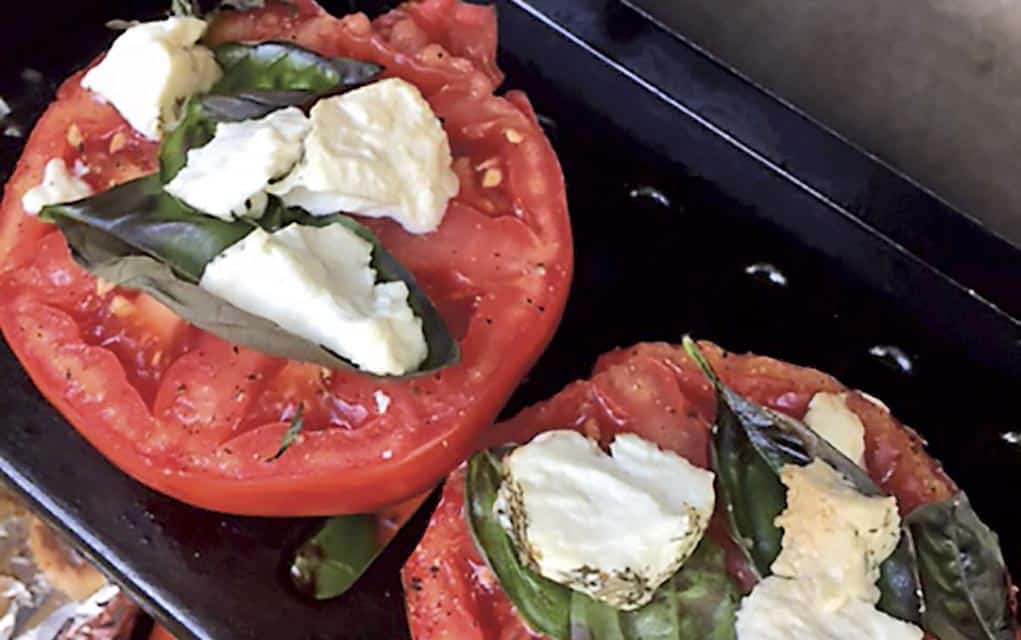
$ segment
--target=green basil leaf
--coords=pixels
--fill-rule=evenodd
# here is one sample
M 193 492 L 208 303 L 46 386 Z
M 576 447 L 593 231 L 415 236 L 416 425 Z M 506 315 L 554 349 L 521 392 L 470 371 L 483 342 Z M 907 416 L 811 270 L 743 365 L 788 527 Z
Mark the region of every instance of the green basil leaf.
M 623 628 L 620 613 L 613 608 L 599 602 L 579 592 L 570 591 L 570 640 L 627 640 L 627 636 Z
M 921 624 L 923 607 L 921 581 L 913 536 L 905 522 L 902 526 L 901 538 L 897 547 L 891 555 L 880 567 L 880 577 L 877 583 L 880 593 L 880 599 L 876 606 L 879 610 L 896 618 L 916 624 Z
M 619 612 L 605 605 L 599 605 L 619 615 L 623 637 L 629 640 L 736 640 L 735 619 L 741 595 L 727 571 L 725 551 L 710 539 L 704 538 L 694 553 L 671 579 L 657 590 L 652 601 L 647 605 L 633 612 Z M 592 640 L 599 640 L 603 636 L 593 633 Z M 572 624 L 576 629 L 580 622 L 573 618 Z
M 717 474 L 719 494 L 727 516 L 733 538 L 749 560 L 749 565 L 760 578 L 770 575 L 770 568 L 781 549 L 782 531 L 773 523 L 786 507 L 786 489 L 773 470 L 762 458 L 748 440 L 735 415 L 727 406 L 721 403 L 718 409 L 711 447 L 711 463 Z
M 338 597 L 347 591 L 361 576 L 384 549 L 386 544 L 380 544 L 377 531 L 377 518 L 373 515 L 349 515 L 330 518 L 318 532 L 298 549 L 290 569 L 290 575 L 295 586 L 316 599 L 323 600 Z
M 1008 574 L 997 537 L 979 518 L 962 492 L 947 501 L 920 506 L 905 519 L 916 543 L 925 607 L 922 616 L 922 625 L 925 630 L 943 640 L 1014 640 L 1016 631 L 1016 622 L 1011 612 Z
M 718 473 L 720 494 L 727 513 L 733 539 L 744 552 L 760 577 L 768 576 L 781 547 L 782 534 L 774 521 L 786 506 L 786 489 L 780 480 L 780 472 L 787 464 L 806 465 L 818 457 L 842 474 L 864 496 L 882 496 L 886 495 L 861 468 L 802 422 L 751 401 L 723 384 L 692 339 L 684 337 L 683 346 L 714 386 L 718 405 L 712 443 L 713 468 Z M 881 576 L 877 584 L 881 593 L 880 610 L 901 619 L 916 622 L 920 619 L 920 608 L 918 574 L 909 532 L 904 528 L 902 542 L 881 567 Z
M 466 516 L 476 544 L 518 612 L 531 630 L 558 640 L 735 640 L 735 616 L 740 594 L 727 572 L 725 554 L 721 548 L 706 538 L 677 573 L 657 590 L 651 602 L 637 611 L 623 612 L 547 579 L 522 564 L 512 541 L 498 521 L 493 507 L 502 478 L 501 451 L 477 453 L 469 462 L 466 480 Z
M 304 426 L 303 416 L 304 408 L 304 403 L 298 405 L 297 410 L 285 434 L 277 451 L 274 455 L 267 459 L 268 463 L 278 459 L 293 445 Z
M 476 544 L 519 614 L 531 630 L 548 636 L 556 640 L 570 640 L 571 590 L 551 581 L 532 571 L 522 564 L 512 541 L 496 518 L 493 508 L 502 478 L 502 467 L 499 452 L 484 451 L 473 456 L 468 463 L 465 488 L 466 517 Z
M 341 57 L 326 57 L 291 43 L 267 42 L 255 44 L 230 43 L 216 47 L 214 53 L 223 71 L 223 76 L 207 95 L 191 97 L 184 107 L 182 120 L 165 138 L 160 149 L 161 176 L 164 183 L 169 183 L 186 164 L 188 151 L 205 145 L 214 137 L 217 124 L 261 118 L 277 110 L 290 106 L 307 107 L 321 97 L 354 89 L 374 80 L 383 68 L 373 63 Z
M 255 91 L 292 91 L 321 96 L 359 87 L 375 79 L 382 71 L 382 67 L 373 63 L 344 57 L 327 57 L 288 42 L 266 42 L 255 44 L 229 43 L 214 48 L 214 54 L 224 72 L 222 77 L 209 93 L 216 95 L 229 95 Z
M 230 222 L 200 214 L 164 191 L 158 175 L 151 175 L 116 186 L 109 190 L 76 202 L 46 207 L 40 214 L 41 219 L 61 224 L 67 221 L 80 222 L 90 230 L 92 235 L 108 235 L 131 247 L 134 255 L 147 255 L 171 266 L 175 273 L 193 283 L 198 283 L 208 262 L 251 232 L 252 226 L 243 222 Z M 75 238 L 83 242 L 86 229 L 77 229 Z
M 272 355 L 338 369 L 356 369 L 354 365 L 321 346 L 294 335 L 274 323 L 241 310 L 196 285 L 209 261 L 252 231 L 254 222 L 244 221 L 227 222 L 195 212 L 162 190 L 158 175 L 153 175 L 120 185 L 108 191 L 77 202 L 44 208 L 40 218 L 55 222 L 65 234 L 77 262 L 97 276 L 113 284 L 148 292 L 185 320 L 228 341 Z M 372 265 L 380 282 L 404 281 L 409 290 L 409 305 L 422 321 L 429 352 L 426 360 L 415 372 L 402 377 L 423 375 L 457 363 L 460 358 L 459 346 L 440 315 L 412 276 L 379 242 L 369 229 L 344 216 L 314 217 L 300 210 L 287 209 L 274 198 L 263 219 L 256 222 L 270 233 L 290 224 L 317 225 L 341 224 L 373 244 Z
M 333 517 L 326 521 L 311 538 L 299 547 L 293 557 L 289 572 L 293 584 L 300 591 L 318 600 L 325 600 L 339 597 L 349 590 L 395 538 L 401 530 L 422 507 L 432 493 L 430 491 L 376 514 L 349 515 Z

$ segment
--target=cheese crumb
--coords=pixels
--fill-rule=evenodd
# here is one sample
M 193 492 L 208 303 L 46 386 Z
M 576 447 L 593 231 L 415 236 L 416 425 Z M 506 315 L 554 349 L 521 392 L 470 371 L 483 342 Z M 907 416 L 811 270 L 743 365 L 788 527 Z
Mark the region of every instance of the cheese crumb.
M 408 302 L 409 291 L 406 284 L 400 281 L 375 284 L 376 272 L 371 266 L 372 245 L 339 223 L 318 227 L 293 224 L 271 234 L 259 227 L 208 263 L 199 285 L 244 311 L 272 321 L 291 333 L 321 345 L 369 372 L 380 375 L 401 375 L 414 370 L 425 360 L 428 350 L 421 319 L 415 316 Z
M 304 158 L 287 177 L 269 189 L 270 193 L 280 196 L 286 205 L 301 207 L 315 215 L 327 215 L 342 211 L 372 217 L 391 217 L 412 233 L 427 233 L 439 228 L 449 201 L 459 192 L 459 182 L 453 170 L 449 142 L 439 120 L 417 88 L 403 80 L 390 78 L 342 95 L 321 100 L 313 108 L 310 115 L 312 127 L 307 139 Z
M 860 467 L 865 468 L 865 459 L 864 426 L 861 420 L 848 406 L 844 394 L 819 392 L 812 399 L 804 419 L 806 424 L 852 461 Z
M 736 621 L 737 639 L 745 640 L 921 640 L 925 634 L 920 628 L 879 611 L 867 602 L 852 599 L 836 611 L 824 612 L 816 607 L 804 582 L 772 576 L 757 585 L 751 594 L 743 600 Z
M 167 20 L 134 25 L 119 36 L 101 62 L 86 73 L 81 83 L 84 88 L 94 91 L 111 103 L 132 126 L 149 139 L 159 140 L 165 131 L 179 120 L 181 106 L 187 97 L 210 90 L 222 74 L 211 50 L 197 44 L 208 26 L 204 21 L 190 17 L 172 17 Z
M 807 466 L 787 465 L 781 472 L 781 480 L 787 488 L 787 506 L 775 523 L 783 530 L 782 549 L 771 568 L 774 574 L 755 587 L 750 595 L 743 599 L 737 618 L 737 638 L 742 640 L 918 640 L 924 636 L 921 629 L 876 610 L 881 594 L 876 586 L 882 562 L 893 553 L 900 539 L 900 518 L 893 497 L 867 497 L 860 493 L 837 471 L 824 461 L 817 459 Z
M 838 472 L 824 461 L 817 459 L 807 466 L 786 465 L 781 473 L 781 480 L 787 487 L 787 508 L 776 520 L 777 526 L 783 529 L 782 550 L 771 567 L 775 575 L 811 582 L 820 601 L 831 611 L 852 599 L 876 603 L 881 595 L 875 584 L 879 577 L 881 563 L 893 552 L 899 542 L 901 522 L 894 497 L 867 497 L 859 492 Z
M 53 158 L 45 164 L 43 180 L 39 185 L 27 191 L 22 198 L 22 207 L 28 214 L 37 215 L 46 206 L 72 202 L 86 198 L 92 195 L 93 191 L 90 185 L 69 172 L 64 160 L 59 158 Z

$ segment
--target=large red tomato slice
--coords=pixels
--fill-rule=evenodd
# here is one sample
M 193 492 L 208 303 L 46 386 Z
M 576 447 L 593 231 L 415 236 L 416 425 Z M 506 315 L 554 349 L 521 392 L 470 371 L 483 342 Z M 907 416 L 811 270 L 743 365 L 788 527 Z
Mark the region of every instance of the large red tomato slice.
M 635 433 L 681 455 L 699 466 L 708 466 L 710 428 L 715 415 L 715 396 L 705 377 L 680 348 L 665 344 L 643 344 L 631 349 L 612 352 L 599 359 L 591 379 L 574 383 L 548 401 L 528 409 L 494 430 L 491 445 L 525 441 L 545 430 L 574 428 L 607 444 L 619 432 Z M 421 543 L 402 569 L 410 626 L 416 640 L 452 639 L 465 640 L 500 640 L 533 638 L 476 548 L 464 516 L 464 467 L 449 478 L 441 501 Z M 866 456 L 869 475 L 895 497 L 905 513 L 923 503 L 945 499 L 957 491 L 951 481 L 924 451 L 919 437 L 885 410 L 856 392 L 849 392 L 848 405 L 861 419 L 866 429 Z M 813 394 L 822 391 L 847 391 L 838 381 L 817 371 L 758 356 L 729 354 L 712 345 L 703 344 L 703 350 L 722 379 L 739 393 L 801 419 Z M 753 583 L 740 556 L 729 542 L 724 527 L 712 526 L 708 534 L 729 549 L 730 572 L 747 590 Z
M 552 336 L 566 301 L 572 271 L 572 244 L 562 175 L 555 155 L 523 93 L 493 94 L 502 77 L 495 64 L 496 18 L 494 10 L 450 0 L 426 0 L 404 6 L 372 22 L 360 14 L 335 19 L 310 0 L 300 0 L 251 12 L 223 14 L 210 28 L 209 41 L 291 40 L 327 55 L 343 55 L 374 61 L 420 88 L 443 121 L 450 138 L 461 188 L 438 232 L 412 237 L 391 221 L 367 220 L 389 250 L 411 270 L 441 311 L 462 346 L 462 364 L 414 381 L 390 381 L 278 359 L 235 347 L 186 325 L 149 297 L 104 286 L 72 262 L 61 233 L 21 211 L 21 195 L 41 180 L 43 165 L 53 156 L 88 166 L 87 180 L 98 190 L 156 169 L 156 147 L 135 134 L 115 110 L 79 87 L 80 75 L 69 79 L 35 129 L 5 195 L 0 216 L 0 328 L 38 386 L 88 440 L 122 469 L 151 487 L 193 504 L 216 510 L 255 515 L 312 515 L 368 511 L 425 491 L 467 455 Z M 299 404 L 304 406 L 304 432 L 280 459 L 269 462 Z

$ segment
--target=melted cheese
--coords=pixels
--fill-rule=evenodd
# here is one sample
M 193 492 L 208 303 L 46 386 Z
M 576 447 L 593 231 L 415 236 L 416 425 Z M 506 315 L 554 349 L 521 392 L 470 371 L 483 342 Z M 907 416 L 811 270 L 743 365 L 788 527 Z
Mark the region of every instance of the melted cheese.
M 36 215 L 46 206 L 71 202 L 86 198 L 92 195 L 93 191 L 89 184 L 69 172 L 64 160 L 59 158 L 54 158 L 48 161 L 44 169 L 44 176 L 42 182 L 37 186 L 27 191 L 22 198 L 22 207 L 28 213 Z
M 787 487 L 787 509 L 777 518 L 776 525 L 783 529 L 782 550 L 772 566 L 773 574 L 805 581 L 827 609 L 834 609 L 853 599 L 874 603 L 880 598 L 875 583 L 879 576 L 879 566 L 895 549 L 900 537 L 900 520 L 895 499 L 891 497 L 866 497 L 849 485 L 842 475 L 820 459 L 807 466 L 788 465 L 782 470 L 781 479 Z
M 714 507 L 713 473 L 690 465 L 685 459 L 631 434 L 618 435 L 607 456 L 596 443 L 573 431 L 552 431 L 537 436 L 531 443 L 518 448 L 504 460 L 505 480 L 501 485 L 496 509 L 502 523 L 514 539 L 523 560 L 546 577 L 622 609 L 634 609 L 648 602 L 656 588 L 672 576 L 692 553 L 705 532 Z

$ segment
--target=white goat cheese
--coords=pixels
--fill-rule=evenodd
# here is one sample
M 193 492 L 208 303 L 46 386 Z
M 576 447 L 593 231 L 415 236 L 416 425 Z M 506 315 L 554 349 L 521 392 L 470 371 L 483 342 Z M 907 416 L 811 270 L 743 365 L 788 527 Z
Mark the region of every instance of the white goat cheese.
M 810 403 L 804 422 L 811 428 L 847 457 L 861 467 L 865 467 L 864 425 L 858 416 L 848 408 L 844 394 L 821 392 L 814 395 Z
M 633 610 L 647 603 L 657 588 L 675 573 L 696 548 L 707 527 L 714 508 L 714 474 L 633 434 L 618 435 L 606 455 L 596 443 L 573 431 L 551 431 L 538 436 L 530 443 L 516 449 L 504 459 L 504 476 L 495 510 L 516 544 L 523 561 L 548 578 L 620 609 Z
M 852 598 L 875 604 L 880 595 L 875 583 L 879 576 L 879 565 L 896 549 L 900 536 L 900 518 L 894 497 L 867 497 L 859 492 L 835 469 L 821 460 L 817 459 L 807 466 L 788 465 L 781 471 L 781 479 L 787 488 L 787 507 L 776 520 L 777 526 L 783 529 L 782 550 L 772 566 L 773 574 L 809 582 L 826 608 L 834 609 Z
M 197 44 L 208 26 L 204 21 L 190 17 L 172 17 L 163 21 L 143 23 L 130 27 L 117 38 L 101 62 L 86 73 L 81 84 L 110 102 L 133 127 L 149 139 L 159 140 L 165 131 L 178 121 L 182 104 L 190 96 L 208 91 L 223 75 L 210 49 Z
M 71 202 L 86 198 L 92 195 L 93 191 L 89 184 L 69 172 L 64 159 L 54 158 L 47 162 L 44 168 L 44 176 L 42 182 L 37 186 L 25 192 L 22 198 L 22 207 L 28 213 L 36 215 L 46 206 Z
M 227 220 L 246 215 L 261 214 L 266 198 L 264 191 L 271 181 L 289 172 L 302 156 L 303 142 L 311 126 L 309 120 L 299 108 L 289 107 L 272 113 L 260 119 L 217 124 L 214 138 L 204 146 L 188 152 L 186 165 L 164 189 L 203 213 Z
M 286 178 L 270 188 L 269 192 L 280 196 L 286 205 L 302 207 L 316 216 L 344 212 L 372 217 L 391 217 L 412 233 L 428 233 L 439 227 L 449 201 L 459 191 L 459 182 L 453 170 L 449 142 L 439 120 L 416 87 L 401 79 L 386 79 L 348 93 L 319 101 L 311 110 L 312 129 L 307 139 L 304 158 Z
M 334 224 L 323 227 L 291 225 L 271 234 L 257 228 L 240 241 L 227 249 L 207 265 L 199 285 L 244 311 L 270 320 L 294 334 L 320 344 L 365 370 L 378 375 L 399 375 L 413 371 L 425 360 L 428 350 L 420 318 L 416 317 L 408 302 L 409 290 L 404 282 L 375 284 L 376 272 L 370 265 L 372 245 L 341 225 Z
M 815 606 L 812 595 L 803 581 L 772 576 L 761 582 L 743 602 L 737 616 L 737 638 L 741 640 L 921 640 L 924 634 L 920 628 L 879 611 L 871 604 L 860 600 L 850 600 L 840 608 L 831 611 Z
M 737 640 L 785 640 L 789 638 L 808 640 L 921 640 L 923 631 L 912 624 L 898 620 L 875 609 L 881 595 L 875 584 L 879 577 L 881 563 L 895 550 L 900 538 L 900 518 L 893 497 L 867 497 L 860 493 L 838 472 L 824 461 L 817 459 L 807 466 L 788 465 L 781 471 L 781 479 L 787 488 L 787 506 L 775 523 L 783 530 L 782 549 L 771 568 L 774 574 L 762 582 L 742 601 L 737 620 Z

